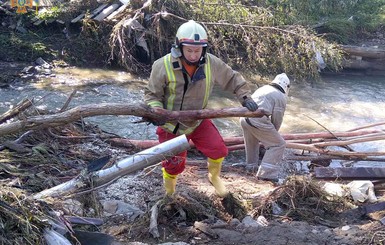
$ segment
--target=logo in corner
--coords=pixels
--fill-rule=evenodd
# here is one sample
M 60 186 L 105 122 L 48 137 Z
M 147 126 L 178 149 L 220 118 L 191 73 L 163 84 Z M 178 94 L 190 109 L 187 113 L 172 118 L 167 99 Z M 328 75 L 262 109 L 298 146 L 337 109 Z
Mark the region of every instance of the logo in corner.
M 20 13 L 23 14 L 27 12 L 27 7 L 32 8 L 33 6 L 33 0 L 11 0 L 11 7 L 17 7 L 16 13 Z

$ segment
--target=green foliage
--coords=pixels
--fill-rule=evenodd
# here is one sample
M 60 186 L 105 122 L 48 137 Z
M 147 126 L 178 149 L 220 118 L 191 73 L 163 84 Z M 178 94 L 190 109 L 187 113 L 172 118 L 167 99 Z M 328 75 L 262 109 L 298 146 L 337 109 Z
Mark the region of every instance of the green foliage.
M 42 20 L 48 20 L 57 18 L 64 12 L 62 4 L 57 6 L 53 6 L 50 8 L 46 10 L 48 11 L 38 13 L 37 17 Z
M 285 11 L 284 6 L 280 5 L 282 12 L 273 11 L 269 8 L 258 7 L 254 5 L 244 5 L 235 0 L 224 2 L 206 1 L 194 5 L 194 9 L 197 16 L 197 20 L 206 26 L 209 35 L 210 43 L 210 51 L 221 58 L 230 65 L 238 69 L 246 70 L 263 75 L 268 75 L 285 72 L 299 79 L 319 76 L 318 67 L 315 57 L 315 51 L 313 44 L 319 49 L 324 59 L 328 64 L 328 68 L 332 70 L 339 70 L 342 59 L 342 55 L 337 46 L 320 37 L 312 30 L 303 26 L 297 25 L 286 25 L 288 20 L 281 17 L 288 16 Z M 277 18 L 276 13 L 279 13 Z
M 82 26 L 80 34 L 72 39 L 68 44 L 67 48 L 69 55 L 63 58 L 67 61 L 81 65 L 87 64 L 89 66 L 100 64 L 108 64 L 107 60 L 109 52 L 108 37 L 111 32 L 111 26 L 107 24 L 102 22 L 100 23 L 90 19 L 83 19 Z
M 43 43 L 41 41 L 39 38 L 34 38 L 29 35 L 25 34 L 13 33 L 9 33 L 5 34 L 0 34 L 0 47 L 7 47 L 0 50 L 0 57 L 4 57 L 7 61 L 33 61 L 40 57 L 45 58 L 51 58 L 56 55 L 56 52 L 52 50 Z
M 318 33 L 327 33 L 326 37 L 333 41 L 338 41 L 342 43 L 348 42 L 355 38 L 357 34 L 373 31 L 381 26 L 385 25 L 385 0 L 265 0 L 261 2 L 263 6 L 271 8 L 275 16 L 283 23 L 289 24 L 300 23 L 307 26 L 322 25 Z M 345 26 L 347 30 L 343 29 Z
M 356 28 L 356 24 L 352 21 L 350 21 L 346 19 L 332 19 L 326 23 L 318 29 L 320 32 L 324 33 L 324 36 L 329 40 L 335 41 L 342 44 L 346 44 L 354 42 L 354 38 L 355 39 L 357 35 Z
M 79 32 L 75 34 L 71 31 L 71 37 L 59 43 L 45 42 L 50 39 L 44 35 L 37 41 L 23 37 L 19 34 L 0 34 L 0 45 L 10 48 L 1 52 L 6 52 L 8 57 L 12 57 L 12 50 L 22 50 L 22 59 L 15 60 L 35 59 L 44 54 L 57 55 L 51 51 L 53 45 L 60 47 L 60 57 L 71 64 L 117 64 L 135 73 L 148 72 L 153 61 L 169 52 L 179 26 L 191 18 L 199 22 L 207 29 L 210 44 L 209 51 L 222 59 L 236 69 L 248 70 L 261 75 L 270 75 L 285 72 L 296 78 L 318 77 L 319 73 L 315 55 L 316 50 L 320 51 L 329 69 L 335 71 L 340 70 L 343 57 L 337 43 L 351 43 L 361 33 L 374 30 L 385 23 L 385 0 L 191 0 L 153 0 L 150 6 L 142 8 L 143 1 L 135 0 L 118 18 L 119 22 L 95 22 L 87 18 L 83 20 Z M 88 12 L 96 7 L 97 1 L 86 0 L 80 3 L 58 6 L 39 16 L 44 19 L 58 18 L 70 21 L 76 12 Z M 139 52 L 139 38 L 144 38 L 148 47 L 148 57 L 143 61 L 144 52 Z M 139 22 L 140 28 L 134 28 L 128 23 L 134 20 Z M 59 31 L 58 35 L 65 36 Z M 5 54 L 0 53 L 1 58 Z

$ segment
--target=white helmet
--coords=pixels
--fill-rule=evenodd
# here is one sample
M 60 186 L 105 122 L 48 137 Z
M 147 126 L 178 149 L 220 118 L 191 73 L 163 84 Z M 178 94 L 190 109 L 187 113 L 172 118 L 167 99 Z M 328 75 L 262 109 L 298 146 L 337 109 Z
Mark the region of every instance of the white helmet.
M 176 36 L 176 46 L 178 47 L 181 45 L 197 45 L 205 47 L 208 45 L 208 41 L 207 34 L 205 30 L 202 25 L 199 24 L 193 20 L 189 20 L 189 21 L 181 25 L 178 29 Z
M 285 94 L 287 94 L 290 87 L 290 81 L 288 77 L 285 73 L 280 73 L 282 74 L 277 75 L 272 82 L 272 83 L 277 84 L 284 90 Z

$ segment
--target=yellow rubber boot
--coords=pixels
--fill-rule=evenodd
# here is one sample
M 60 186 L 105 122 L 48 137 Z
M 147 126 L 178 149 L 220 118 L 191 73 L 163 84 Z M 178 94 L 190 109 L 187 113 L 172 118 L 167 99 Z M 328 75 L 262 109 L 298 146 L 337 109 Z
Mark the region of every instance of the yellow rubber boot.
M 229 193 L 222 181 L 220 177 L 221 169 L 224 158 L 215 159 L 208 158 L 208 169 L 209 175 L 208 173 L 209 180 L 211 183 L 215 188 L 217 193 L 220 197 L 224 197 L 228 195 Z
M 177 175 L 173 175 L 166 172 L 165 168 L 162 168 L 163 176 L 163 181 L 166 192 L 166 194 L 170 196 L 174 193 L 176 189 Z

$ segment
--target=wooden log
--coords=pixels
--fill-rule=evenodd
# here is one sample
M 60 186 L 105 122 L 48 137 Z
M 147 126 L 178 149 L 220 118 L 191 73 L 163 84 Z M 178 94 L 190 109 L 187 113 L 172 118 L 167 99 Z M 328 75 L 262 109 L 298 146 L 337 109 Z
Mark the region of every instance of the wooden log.
M 338 180 L 372 180 L 385 179 L 385 168 L 381 168 L 377 167 L 378 168 L 362 167 L 349 168 L 341 167 L 334 168 L 326 167 L 314 167 L 315 178 L 321 179 Z
M 287 143 L 286 146 L 287 148 L 303 150 L 315 152 L 320 154 L 324 154 L 336 156 L 341 156 L 357 158 L 362 157 L 362 158 L 370 156 L 385 156 L 385 152 L 350 152 L 352 151 L 347 152 L 331 150 L 319 148 L 313 145 L 302 144 L 294 143 Z
M 348 132 L 349 132 L 365 129 L 371 127 L 373 127 L 385 125 L 385 122 L 379 122 L 377 123 L 370 124 L 366 125 L 363 125 L 363 126 L 348 130 Z
M 66 124 L 87 117 L 102 115 L 131 115 L 139 117 L 148 118 L 155 120 L 165 120 L 170 122 L 188 120 L 196 120 L 208 118 L 242 117 L 260 117 L 266 114 L 261 108 L 254 112 L 248 111 L 245 107 L 232 108 L 228 108 L 216 110 L 212 109 L 181 111 L 171 111 L 159 108 L 155 109 L 143 104 L 135 105 L 130 105 L 122 103 L 101 103 L 97 104 L 82 105 L 63 112 L 50 115 L 44 115 L 27 118 L 21 121 L 12 122 L 5 125 L 0 125 L 0 136 L 15 133 L 22 130 L 26 131 L 32 129 L 53 127 Z
M 109 168 L 100 170 L 96 172 L 85 173 L 71 180 L 49 189 L 47 189 L 34 195 L 33 198 L 40 199 L 50 197 L 62 197 L 74 193 L 80 189 L 83 191 L 89 191 L 89 189 L 87 188 L 100 186 L 111 183 L 115 180 L 123 176 L 158 163 L 163 160 L 168 159 L 190 148 L 185 134 L 165 142 L 157 146 L 138 153 L 130 157 L 121 160 Z
M 93 10 L 90 16 L 90 18 L 92 18 L 104 9 L 108 4 L 104 3 L 106 4 L 103 4 L 97 8 Z M 75 23 L 79 21 L 85 17 L 85 13 L 83 13 L 79 15 L 75 18 L 71 20 L 71 23 Z
M 306 140 L 322 138 L 325 139 L 332 139 L 336 137 L 342 138 L 347 137 L 358 136 L 376 133 L 382 133 L 385 131 L 381 130 L 363 130 L 359 131 L 357 130 L 353 132 L 348 131 L 344 132 L 335 132 L 331 133 L 329 132 L 309 133 L 286 134 L 282 134 L 282 137 L 286 140 L 299 140 L 303 139 Z
M 325 155 L 295 155 L 291 156 L 291 155 L 285 157 L 285 160 L 300 161 L 320 161 L 335 160 L 337 159 L 342 160 L 357 161 L 361 161 L 380 162 L 385 162 L 385 158 L 374 157 L 370 157 L 364 156 L 366 157 L 362 157 L 356 156 L 358 157 L 350 156 L 332 156 L 324 154 Z
M 83 13 L 79 15 L 75 18 L 71 20 L 71 23 L 76 23 L 82 19 L 84 18 L 85 14 L 86 13 Z
M 377 70 L 381 71 L 385 70 L 384 60 L 375 60 L 371 61 L 365 60 L 349 59 L 349 60 L 344 61 L 342 65 L 345 68 L 353 69 L 368 70 Z
M 98 14 L 104 9 L 108 6 L 108 3 L 105 3 L 99 6 L 99 7 L 92 11 L 91 16 L 89 17 L 90 19 L 97 15 Z
M 383 49 L 375 47 L 364 47 L 348 45 L 343 45 L 342 44 L 341 49 L 349 55 L 353 56 L 357 56 L 365 58 L 378 59 L 385 59 L 385 49 Z
M 316 147 L 305 145 L 307 144 L 299 144 L 287 143 L 286 146 L 287 149 L 291 149 L 306 150 L 310 152 L 314 152 L 318 154 L 317 156 L 309 156 L 295 157 L 285 158 L 288 160 L 320 160 L 327 155 L 329 159 L 340 159 L 360 161 L 376 161 L 381 162 L 385 161 L 385 158 L 380 158 L 380 156 L 385 156 L 385 152 L 354 152 L 334 151 L 330 151 L 316 148 Z M 238 145 L 231 145 L 227 146 L 229 151 L 244 150 L 245 148 L 244 144 L 240 144 Z
M 313 150 L 318 151 L 320 150 L 314 147 L 318 146 L 322 147 L 327 146 L 337 146 L 346 144 L 350 144 L 384 139 L 385 135 L 382 130 L 364 130 L 366 131 L 343 132 L 337 132 L 332 134 L 328 132 L 316 133 L 288 134 L 282 134 L 283 138 L 287 141 L 287 148 L 302 149 L 302 145 L 306 144 L 307 145 L 303 150 Z M 114 146 L 129 147 L 146 148 L 151 147 L 159 143 L 157 140 L 136 140 L 121 138 L 111 138 L 107 140 Z M 235 150 L 244 148 L 244 140 L 242 136 L 236 137 L 225 137 L 223 138 L 226 145 L 231 149 Z M 369 136 L 354 139 L 339 141 L 331 141 L 325 142 L 325 139 L 329 138 L 333 138 L 336 136 L 350 137 L 359 136 L 363 136 L 367 135 Z M 321 136 L 326 137 L 321 140 Z M 190 146 L 194 147 L 193 142 Z M 316 141 L 318 138 L 320 142 Z M 294 141 L 296 140 L 302 140 L 300 141 Z
M 113 4 L 104 9 L 95 17 L 93 19 L 97 21 L 102 21 L 113 12 L 119 7 L 119 4 L 115 4 L 117 3 Z
M 320 147 L 324 148 L 328 146 L 344 146 L 359 143 L 368 142 L 372 141 L 385 140 L 385 133 L 382 133 L 378 135 L 370 135 L 370 136 L 353 139 L 343 140 L 337 141 L 323 142 L 311 144 L 312 145 L 316 147 Z
M 124 11 L 127 7 L 126 3 L 125 5 L 124 3 L 123 5 L 119 7 L 116 11 L 113 12 L 105 19 L 109 20 L 113 20 L 115 16 L 116 16 L 120 13 Z
M 20 113 L 24 111 L 31 106 L 33 102 L 32 101 L 28 99 L 24 99 L 24 100 L 20 102 L 13 108 L 4 113 L 0 116 L 0 124 L 14 117 Z

